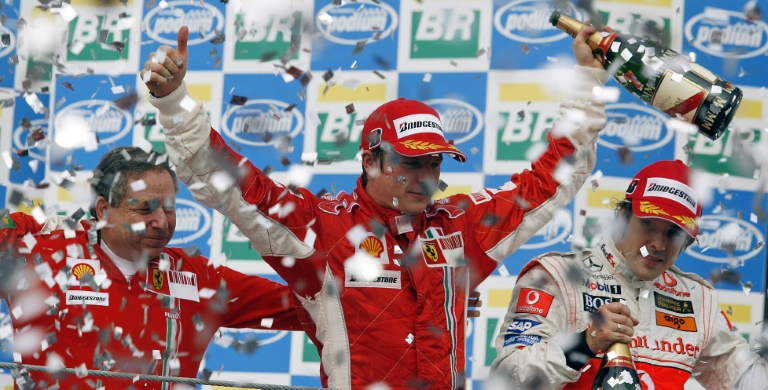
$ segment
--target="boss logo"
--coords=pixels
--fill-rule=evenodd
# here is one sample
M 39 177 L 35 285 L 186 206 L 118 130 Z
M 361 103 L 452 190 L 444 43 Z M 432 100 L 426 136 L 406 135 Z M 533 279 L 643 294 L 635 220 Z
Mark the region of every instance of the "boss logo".
M 586 293 L 582 293 L 583 297 L 583 302 L 584 310 L 592 313 L 597 312 L 600 306 L 613 302 L 619 301 L 619 298 L 615 298 L 599 296 L 594 296 Z

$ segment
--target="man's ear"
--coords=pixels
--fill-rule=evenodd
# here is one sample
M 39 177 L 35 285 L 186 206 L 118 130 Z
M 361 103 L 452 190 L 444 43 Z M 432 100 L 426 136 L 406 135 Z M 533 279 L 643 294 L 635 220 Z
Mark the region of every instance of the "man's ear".
M 109 206 L 108 202 L 103 196 L 99 196 L 96 200 L 95 205 L 96 218 L 101 221 L 107 221 L 108 217 L 107 207 Z
M 363 168 L 368 175 L 371 176 L 371 169 L 377 169 L 378 171 L 377 163 L 374 159 L 373 153 L 369 150 L 364 150 L 361 155 Z

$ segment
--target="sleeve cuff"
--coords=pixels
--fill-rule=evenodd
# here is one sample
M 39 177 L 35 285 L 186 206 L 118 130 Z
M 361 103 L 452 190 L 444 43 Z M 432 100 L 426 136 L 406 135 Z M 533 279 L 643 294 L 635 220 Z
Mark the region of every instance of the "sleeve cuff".
M 594 357 L 595 355 L 588 346 L 586 338 L 586 330 L 574 335 L 578 338 L 578 343 L 568 350 L 564 351 L 567 366 L 575 370 L 581 370 L 584 365 L 588 362 L 590 358 Z
M 166 96 L 160 97 L 155 97 L 151 95 L 149 101 L 160 112 L 159 120 L 164 129 L 171 129 L 176 124 L 181 122 L 188 117 L 194 112 L 194 107 L 189 111 L 182 107 L 181 103 L 186 98 L 192 99 L 188 92 L 184 81 L 178 88 Z M 202 103 L 191 100 L 195 102 L 195 107 Z

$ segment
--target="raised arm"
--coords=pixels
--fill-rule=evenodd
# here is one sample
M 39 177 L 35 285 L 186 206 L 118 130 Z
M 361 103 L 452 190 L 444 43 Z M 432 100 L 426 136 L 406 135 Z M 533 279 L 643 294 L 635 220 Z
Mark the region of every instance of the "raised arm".
M 179 32 L 177 49 L 161 46 L 163 62 L 156 61 L 157 53 L 151 53 L 144 68 L 152 72 L 147 85 L 154 96 L 149 100 L 160 112 L 159 119 L 166 136 L 165 142 L 169 157 L 176 167 L 179 179 L 186 184 L 196 200 L 228 217 L 250 241 L 254 249 L 301 295 L 312 294 L 320 290 L 325 268 L 319 261 L 299 261 L 289 267 L 283 265 L 282 258 L 307 259 L 315 253 L 314 238 L 322 233 L 312 223 L 318 200 L 310 191 L 303 189 L 293 191 L 269 178 L 258 168 L 227 145 L 219 133 L 212 128 L 201 102 L 196 102 L 191 110 L 182 108 L 181 101 L 186 100 L 192 101 L 183 82 L 185 73 L 187 29 L 183 26 Z

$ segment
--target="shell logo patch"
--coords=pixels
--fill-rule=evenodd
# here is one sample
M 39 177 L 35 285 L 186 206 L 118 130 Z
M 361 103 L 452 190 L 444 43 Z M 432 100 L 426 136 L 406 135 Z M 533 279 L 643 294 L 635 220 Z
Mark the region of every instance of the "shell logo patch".
M 369 236 L 360 244 L 359 248 L 365 251 L 369 255 L 376 258 L 380 257 L 383 250 L 383 246 L 381 242 L 377 237 Z
M 90 274 L 91 276 L 95 276 L 95 271 L 91 265 L 83 263 L 79 263 L 72 268 L 72 273 L 76 278 L 79 282 L 85 275 Z

